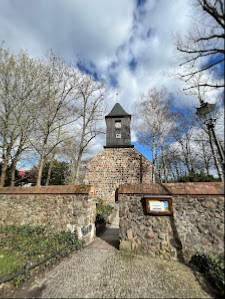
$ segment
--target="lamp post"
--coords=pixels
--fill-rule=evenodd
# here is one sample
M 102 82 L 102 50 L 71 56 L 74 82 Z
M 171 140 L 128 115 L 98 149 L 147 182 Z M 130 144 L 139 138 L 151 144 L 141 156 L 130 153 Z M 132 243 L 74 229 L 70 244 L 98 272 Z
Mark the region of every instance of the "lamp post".
M 201 101 L 200 107 L 198 108 L 196 113 L 202 120 L 206 125 L 209 133 L 210 141 L 211 143 L 211 138 L 213 138 L 215 142 L 219 155 L 220 159 L 220 163 L 222 170 L 222 179 L 224 182 L 224 152 L 218 139 L 215 133 L 215 129 L 214 131 L 216 119 L 215 116 L 215 112 L 216 104 L 213 104 L 205 103 Z M 212 149 L 213 149 L 213 145 L 211 144 Z

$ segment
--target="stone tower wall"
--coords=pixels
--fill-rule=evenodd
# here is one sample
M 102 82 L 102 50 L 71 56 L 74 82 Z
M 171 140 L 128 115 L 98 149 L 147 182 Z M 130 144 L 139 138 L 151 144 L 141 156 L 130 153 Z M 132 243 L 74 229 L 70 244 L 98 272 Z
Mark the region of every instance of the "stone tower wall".
M 95 186 L 96 190 L 97 197 L 101 198 L 107 203 L 111 204 L 115 203 L 115 194 L 116 190 L 121 184 L 130 183 L 152 183 L 152 163 L 148 160 L 142 155 L 134 148 L 105 148 L 97 155 L 90 161 L 86 168 L 85 183 Z

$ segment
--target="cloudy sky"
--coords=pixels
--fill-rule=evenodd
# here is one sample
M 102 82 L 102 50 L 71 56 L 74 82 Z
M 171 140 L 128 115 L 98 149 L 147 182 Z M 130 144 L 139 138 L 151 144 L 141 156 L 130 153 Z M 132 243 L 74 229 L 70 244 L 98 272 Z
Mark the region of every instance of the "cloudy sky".
M 126 111 L 131 114 L 135 112 L 135 105 L 139 100 L 139 91 L 146 92 L 149 88 L 165 86 L 169 91 L 174 92 L 177 105 L 198 105 L 197 99 L 188 99 L 178 93 L 181 83 L 166 74 L 178 65 L 174 43 L 173 34 L 178 31 L 185 32 L 193 21 L 193 8 L 189 0 L 0 0 L 0 41 L 5 40 L 5 47 L 15 51 L 21 48 L 28 51 L 32 57 L 43 56 L 49 48 L 62 56 L 67 60 L 75 62 L 78 55 L 87 69 L 99 79 L 105 79 L 111 91 L 112 97 L 108 106 L 110 111 L 116 102 L 116 87 L 118 83 L 120 92 L 119 101 Z M 100 139 L 99 149 L 105 139 Z
M 75 61 L 78 55 L 89 71 L 95 73 L 99 79 L 105 79 L 112 88 L 119 84 L 121 104 L 131 113 L 135 110 L 135 102 L 138 98 L 139 90 L 144 91 L 151 87 L 164 84 L 169 90 L 174 91 L 180 83 L 166 76 L 165 73 L 172 67 L 177 65 L 172 34 L 180 30 L 184 31 L 189 27 L 191 20 L 191 8 L 189 0 L 70 0 L 0 0 L 0 40 L 5 40 L 5 46 L 15 51 L 21 48 L 28 51 L 32 56 L 43 56 L 47 50 L 52 49 L 69 61 Z

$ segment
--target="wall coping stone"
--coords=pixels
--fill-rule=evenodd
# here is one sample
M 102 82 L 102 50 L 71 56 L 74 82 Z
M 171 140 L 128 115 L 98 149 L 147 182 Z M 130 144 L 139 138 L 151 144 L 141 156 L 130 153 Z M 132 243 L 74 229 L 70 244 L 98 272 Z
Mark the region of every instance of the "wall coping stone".
M 154 183 L 129 184 L 124 184 L 120 186 L 118 190 L 118 194 L 137 194 L 160 195 L 224 195 L 224 182 L 191 182 L 189 183 L 166 183 L 162 184 Z
M 81 194 L 92 195 L 96 194 L 96 191 L 94 186 L 88 185 L 54 185 L 52 186 L 39 186 L 19 187 L 0 187 L 0 195 L 3 194 L 29 194 L 27 195 L 36 194 Z

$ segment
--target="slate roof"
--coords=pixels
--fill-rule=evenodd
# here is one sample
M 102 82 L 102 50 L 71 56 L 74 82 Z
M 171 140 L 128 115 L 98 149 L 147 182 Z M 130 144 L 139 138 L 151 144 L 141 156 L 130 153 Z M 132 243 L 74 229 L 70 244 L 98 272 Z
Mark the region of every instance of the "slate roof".
M 110 113 L 104 117 L 115 117 L 128 116 L 132 116 L 126 112 L 125 111 L 119 103 L 116 103 Z
M 194 195 L 224 195 L 224 184 L 221 182 L 194 182 L 192 183 L 171 183 L 163 184 L 153 183 L 131 184 L 125 184 L 120 186 L 118 192 L 120 194 L 137 194 L 160 195 L 189 195 L 187 194 Z
M 54 186 L 49 186 L 19 187 L 0 187 L 0 195 L 3 194 L 95 194 L 95 191 L 96 192 L 94 187 L 90 185 L 56 185 Z

